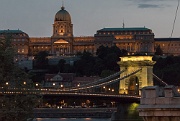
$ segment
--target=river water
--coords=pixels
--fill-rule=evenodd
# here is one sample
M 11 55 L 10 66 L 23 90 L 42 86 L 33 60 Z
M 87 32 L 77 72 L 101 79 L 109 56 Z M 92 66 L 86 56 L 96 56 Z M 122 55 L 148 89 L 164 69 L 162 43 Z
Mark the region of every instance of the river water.
M 93 118 L 38 118 L 35 120 L 33 121 L 111 121 L 111 119 L 105 119 L 101 118 L 97 119 Z

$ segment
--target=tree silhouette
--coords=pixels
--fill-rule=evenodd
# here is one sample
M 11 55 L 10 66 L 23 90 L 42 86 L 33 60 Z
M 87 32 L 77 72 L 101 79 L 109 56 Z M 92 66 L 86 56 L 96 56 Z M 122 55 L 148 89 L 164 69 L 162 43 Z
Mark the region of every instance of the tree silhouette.
M 160 45 L 158 45 L 158 47 L 156 49 L 155 55 L 163 55 L 163 52 L 161 48 L 160 49 Z
M 14 61 L 15 52 L 12 46 L 11 41 L 12 40 L 10 36 L 2 36 L 0 40 L 0 81 L 1 81 L 0 85 L 0 89 L 2 93 L 0 96 L 0 120 L 3 121 L 25 121 L 29 118 L 34 117 L 32 116 L 33 112 L 33 109 L 36 105 L 38 101 L 38 100 L 37 96 L 33 95 L 32 95 L 26 91 L 25 92 L 25 89 L 29 89 L 32 88 L 32 84 L 33 85 L 29 79 L 28 80 L 28 75 L 24 71 L 17 67 Z M 12 88 L 16 90 L 13 90 L 14 93 L 11 95 L 4 92 L 7 92 Z M 21 90 L 21 94 L 17 93 Z M 23 92 L 22 89 L 24 89 L 24 90 Z

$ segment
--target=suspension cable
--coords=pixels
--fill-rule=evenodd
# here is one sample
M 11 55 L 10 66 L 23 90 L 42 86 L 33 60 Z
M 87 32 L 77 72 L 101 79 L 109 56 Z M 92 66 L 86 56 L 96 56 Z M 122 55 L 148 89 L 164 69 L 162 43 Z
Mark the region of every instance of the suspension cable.
M 180 1 L 180 0 L 178 0 L 178 4 L 176 9 L 175 16 L 173 23 L 172 29 L 171 33 L 170 38 L 172 38 L 174 30 L 177 17 L 179 7 Z M 167 51 L 167 56 L 169 52 L 170 43 L 171 45 L 171 40 L 170 40 Z

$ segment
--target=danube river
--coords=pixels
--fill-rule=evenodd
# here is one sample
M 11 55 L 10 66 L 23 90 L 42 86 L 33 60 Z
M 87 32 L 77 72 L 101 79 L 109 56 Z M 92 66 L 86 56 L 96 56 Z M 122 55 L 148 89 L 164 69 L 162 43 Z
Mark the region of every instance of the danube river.
M 97 119 L 93 118 L 38 118 L 35 120 L 33 121 L 111 121 L 111 119 L 105 119 L 101 118 Z

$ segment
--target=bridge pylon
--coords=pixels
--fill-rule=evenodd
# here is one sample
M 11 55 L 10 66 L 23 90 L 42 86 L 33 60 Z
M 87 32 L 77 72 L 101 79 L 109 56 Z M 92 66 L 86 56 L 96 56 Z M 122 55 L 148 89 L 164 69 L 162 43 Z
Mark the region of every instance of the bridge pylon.
M 137 95 L 140 95 L 140 91 L 139 90 L 146 86 L 153 86 L 153 65 L 156 63 L 152 60 L 152 56 L 127 56 L 123 57 L 120 57 L 120 61 L 118 63 L 120 67 L 120 71 L 126 69 L 126 71 L 124 73 L 120 74 L 120 77 L 126 76 L 128 74 L 133 72 L 134 71 L 139 70 L 138 72 L 125 78 L 119 82 L 119 94 Z

